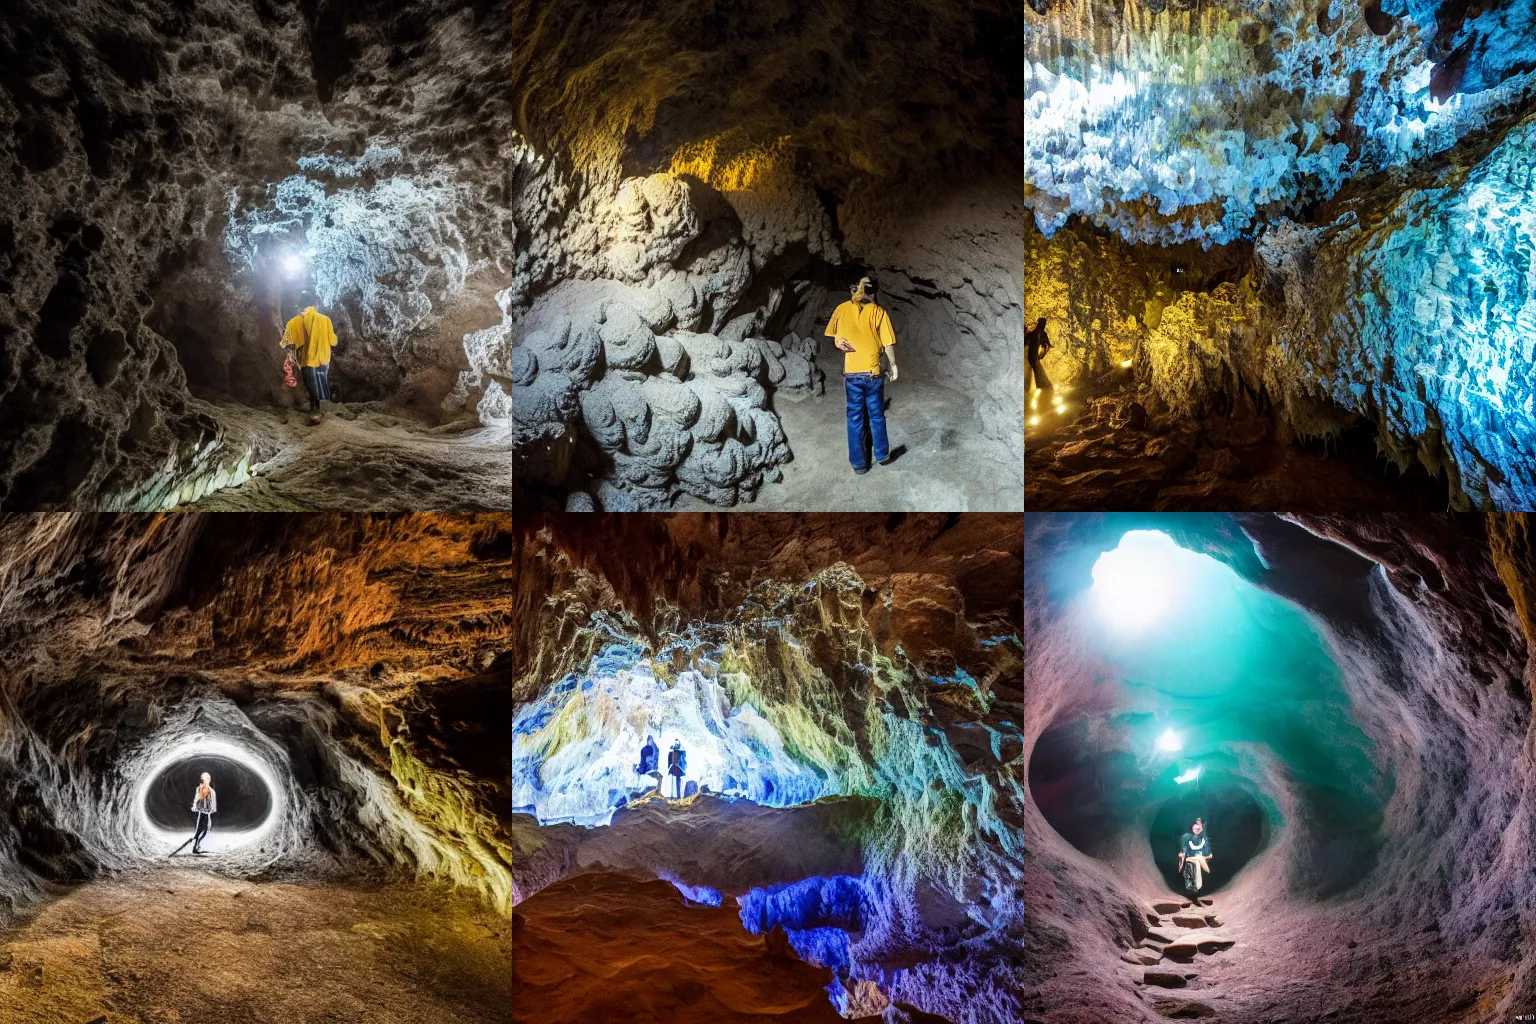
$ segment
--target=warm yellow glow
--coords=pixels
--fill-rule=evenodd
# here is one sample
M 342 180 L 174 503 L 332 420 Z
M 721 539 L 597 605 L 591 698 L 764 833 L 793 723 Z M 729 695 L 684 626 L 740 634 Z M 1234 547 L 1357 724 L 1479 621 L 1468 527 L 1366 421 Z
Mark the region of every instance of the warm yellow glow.
M 1128 368 L 1132 366 L 1132 359 L 1126 359 L 1121 362 L 1121 368 Z
M 1030 426 L 1037 426 L 1039 423 L 1039 416 L 1035 415 L 1030 417 L 1028 422 Z
M 762 185 L 772 174 L 774 168 L 788 152 L 789 136 L 782 136 L 767 146 L 748 146 L 737 133 L 727 132 L 713 138 L 680 146 L 673 156 L 669 169 L 673 175 L 691 175 L 724 192 L 746 191 Z

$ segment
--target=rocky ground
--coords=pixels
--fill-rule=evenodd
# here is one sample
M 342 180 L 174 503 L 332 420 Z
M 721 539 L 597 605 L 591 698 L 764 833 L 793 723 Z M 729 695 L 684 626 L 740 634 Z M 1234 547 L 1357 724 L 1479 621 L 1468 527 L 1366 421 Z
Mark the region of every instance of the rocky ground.
M 91 882 L 58 895 L 16 928 L 0 931 L 0 1020 L 8 1024 L 148 1024 L 208 1020 L 240 1024 L 269 1024 L 274 1021 L 349 1024 L 412 1024 L 448 1020 L 482 1024 L 506 1021 L 511 937 L 507 920 L 475 900 L 444 890 L 397 885 L 232 880 L 204 870 L 168 866 L 127 878 Z
M 1085 382 L 1079 387 L 1042 392 L 1029 414 L 1040 422 L 1027 433 L 1025 501 L 1033 511 L 1093 510 L 1307 510 L 1445 509 L 1448 499 L 1446 486 L 1415 465 L 1406 475 L 1379 454 L 1372 439 L 1355 434 L 1307 444 L 1279 439 L 1270 420 L 1255 413 L 1251 402 L 1240 401 L 1234 409 L 1195 419 L 1164 414 L 1156 421 L 1146 410 L 1160 404 L 1118 375 L 1102 383 Z M 1052 398 L 1059 395 L 1065 406 L 1058 412 Z

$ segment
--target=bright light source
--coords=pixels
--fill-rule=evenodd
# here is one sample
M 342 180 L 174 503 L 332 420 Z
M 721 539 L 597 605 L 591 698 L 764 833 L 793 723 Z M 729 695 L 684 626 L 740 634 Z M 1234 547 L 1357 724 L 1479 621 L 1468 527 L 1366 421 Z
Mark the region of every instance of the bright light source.
M 217 848 L 221 852 L 259 843 L 269 835 L 286 814 L 285 791 L 268 761 L 250 749 L 227 739 L 198 734 L 189 736 L 165 750 L 147 766 L 137 784 L 134 799 L 139 827 L 168 851 L 190 838 L 193 827 L 190 822 L 185 830 L 167 830 L 154 823 L 148 812 L 148 797 L 152 783 L 169 766 L 179 761 L 204 756 L 235 761 L 254 773 L 266 787 L 272 801 L 268 816 L 255 828 L 242 831 L 224 831 L 215 826 Z
M 1175 783 L 1182 784 L 1198 779 L 1200 772 L 1199 766 L 1195 766 L 1174 779 Z
M 1182 749 L 1182 739 L 1177 732 L 1170 728 L 1160 735 L 1156 742 L 1157 748 L 1162 751 L 1174 752 Z
M 1030 417 L 1028 422 L 1030 426 L 1037 426 L 1039 423 L 1039 416 L 1035 415 Z
M 282 260 L 283 269 L 291 276 L 296 274 L 304 268 L 306 261 L 305 255 L 298 253 L 291 253 Z
M 1130 368 L 1132 365 L 1132 359 L 1125 359 L 1120 364 L 1122 368 Z
M 1100 609 L 1109 620 L 1128 629 L 1139 630 L 1162 618 L 1183 595 L 1186 583 L 1182 569 L 1187 568 L 1188 562 L 1179 556 L 1188 554 L 1162 531 L 1137 530 L 1126 532 L 1117 548 L 1100 556 L 1092 570 L 1093 582 L 1092 591 Z

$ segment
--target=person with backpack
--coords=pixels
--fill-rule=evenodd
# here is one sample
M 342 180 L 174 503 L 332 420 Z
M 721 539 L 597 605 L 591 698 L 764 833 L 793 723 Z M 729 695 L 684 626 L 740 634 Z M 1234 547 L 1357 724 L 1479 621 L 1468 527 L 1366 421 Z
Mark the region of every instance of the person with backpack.
M 193 844 L 193 853 L 200 855 L 204 853 L 201 849 L 201 845 L 211 829 L 211 816 L 217 812 L 216 793 L 211 786 L 211 775 L 205 772 L 201 774 L 200 783 L 195 792 L 191 809 L 196 817 L 196 821 Z
M 332 320 L 318 311 L 313 303 L 313 295 L 305 294 L 300 300 L 304 307 L 300 313 L 288 321 L 279 345 L 295 350 L 285 358 L 300 367 L 309 399 L 310 425 L 318 425 L 323 419 L 322 401 L 330 399 L 329 368 L 332 350 L 338 344 Z

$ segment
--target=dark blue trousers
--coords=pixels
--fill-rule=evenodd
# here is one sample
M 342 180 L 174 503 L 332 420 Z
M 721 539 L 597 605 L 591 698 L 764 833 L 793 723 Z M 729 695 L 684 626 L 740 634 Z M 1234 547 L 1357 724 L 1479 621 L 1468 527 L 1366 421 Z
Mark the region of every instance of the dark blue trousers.
M 865 445 L 866 428 L 872 440 L 874 461 L 883 461 L 889 457 L 889 450 L 883 403 L 883 379 L 879 373 L 859 373 L 844 375 L 847 404 L 847 437 L 850 463 L 856 471 L 867 470 L 870 464 Z
M 317 367 L 302 367 L 302 373 L 309 396 L 311 411 L 319 411 L 321 402 L 329 397 L 328 364 Z

